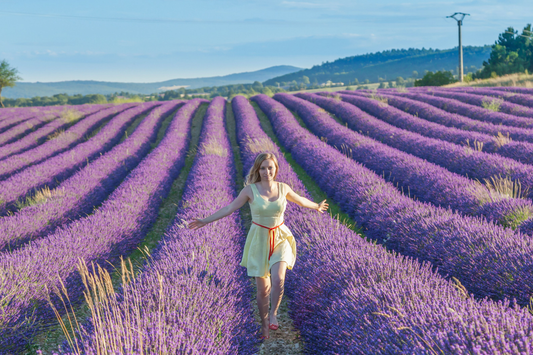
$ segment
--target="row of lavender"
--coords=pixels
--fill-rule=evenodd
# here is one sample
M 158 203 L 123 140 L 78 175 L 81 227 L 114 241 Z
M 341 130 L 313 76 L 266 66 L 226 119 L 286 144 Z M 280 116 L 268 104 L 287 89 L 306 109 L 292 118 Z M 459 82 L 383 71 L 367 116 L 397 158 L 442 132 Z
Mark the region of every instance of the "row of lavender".
M 448 112 L 426 103 L 401 96 L 380 94 L 377 98 L 391 105 L 416 117 L 403 120 L 411 124 L 402 127 L 430 137 L 445 140 L 453 143 L 466 145 L 470 144 L 481 143 L 477 148 L 485 152 L 495 153 L 527 164 L 533 164 L 533 130 L 507 126 L 498 125 L 473 119 Z M 369 93 L 341 92 L 342 93 L 367 97 L 376 97 Z M 447 107 L 457 104 L 456 100 L 443 99 L 449 101 Z
M 38 163 L 72 147 L 82 141 L 86 135 L 90 133 L 95 128 L 110 119 L 117 113 L 136 106 L 139 104 L 128 104 L 130 103 L 102 110 L 94 114 L 90 115 L 63 132 L 56 139 L 50 140 L 34 148 L 12 156 L 4 160 L 0 161 L 0 179 L 4 179 L 30 165 Z
M 114 105 L 112 104 L 105 104 L 99 105 L 86 104 L 80 105 L 48 106 L 21 107 L 15 108 L 4 108 L 0 110 L 0 132 L 2 132 L 8 127 L 14 123 L 16 124 L 33 117 L 48 115 L 55 115 L 62 112 L 71 111 L 80 111 L 84 112 L 91 111 L 93 107 L 108 108 Z
M 89 164 L 91 160 L 115 146 L 123 135 L 127 127 L 140 115 L 156 107 L 159 103 L 155 103 L 144 104 L 128 109 L 117 115 L 108 123 L 93 137 L 87 141 L 76 145 L 74 148 L 47 159 L 41 163 L 30 166 L 18 173 L 12 175 L 0 182 L 0 214 L 4 214 L 10 210 L 14 210 L 16 202 L 23 199 L 32 192 L 45 186 L 51 189 L 56 187 L 58 183 L 63 180 L 84 165 Z
M 398 186 L 419 200 L 430 202 L 438 206 L 450 207 L 464 214 L 477 215 L 482 215 L 501 224 L 515 228 L 519 225 L 529 216 L 533 216 L 533 203 L 526 199 L 510 198 L 488 188 L 467 178 L 451 172 L 425 160 L 386 145 L 356 132 L 338 123 L 320 107 L 308 101 L 286 94 L 279 94 L 273 97 L 290 109 L 296 111 L 305 123 L 316 136 L 325 138 L 328 144 L 344 152 L 349 148 L 349 153 L 352 158 Z M 354 106 L 319 96 L 312 99 L 326 105 L 341 106 L 344 115 L 356 116 L 357 113 Z
M 399 127 L 430 137 L 443 139 L 458 144 L 469 145 L 474 141 L 473 148 L 479 151 L 494 152 L 498 155 L 504 156 L 526 164 L 524 165 L 517 164 L 481 154 L 482 159 L 487 163 L 481 170 L 479 165 L 467 163 L 474 157 L 467 158 L 465 166 L 460 167 L 452 161 L 450 165 L 444 165 L 447 169 L 479 179 L 489 179 L 509 176 L 513 181 L 518 182 L 531 193 L 531 183 L 528 179 L 531 175 L 531 166 L 533 162 L 533 143 L 521 141 L 517 142 L 512 139 L 532 141 L 533 130 L 492 124 L 475 119 L 482 119 L 484 114 L 489 115 L 495 113 L 485 109 L 457 101 L 473 102 L 472 97 L 478 98 L 477 104 L 482 100 L 480 96 L 461 94 L 448 90 L 431 88 L 432 89 L 413 89 L 411 94 L 400 93 L 390 90 L 383 90 L 380 94 L 356 92 L 343 92 L 351 95 L 341 95 L 342 99 L 355 105 Z M 459 112 L 467 114 L 474 119 L 444 111 L 434 106 L 442 107 L 452 112 Z M 533 233 L 533 220 L 530 220 L 524 230 L 528 233 Z M 380 100 L 386 103 L 371 102 L 375 100 L 361 100 L 361 96 Z M 521 219 L 526 219 L 530 217 L 530 213 L 519 213 Z M 431 152 L 426 152 L 426 159 L 431 160 Z M 388 103 L 400 110 L 388 108 Z M 421 117 L 425 120 L 407 114 L 402 111 Z M 392 93 L 395 95 L 382 94 L 383 92 Z M 487 134 L 480 134 L 471 131 L 483 132 Z M 447 96 L 446 98 L 431 95 Z M 481 90 L 485 93 L 490 90 Z M 386 144 L 395 144 L 390 141 Z M 449 128 L 441 125 L 453 127 Z M 421 94 L 426 93 L 433 95 Z
M 90 353 L 112 353 L 219 354 L 254 354 L 258 328 L 254 321 L 251 303 L 251 288 L 244 269 L 238 265 L 244 241 L 244 233 L 238 212 L 196 231 L 188 230 L 186 222 L 209 215 L 228 204 L 236 197 L 234 160 L 225 126 L 225 99 L 218 97 L 211 102 L 203 122 L 198 151 L 188 176 L 176 218 L 165 234 L 149 263 L 145 267 L 138 280 L 123 287 L 117 303 L 112 307 L 102 307 L 101 314 L 93 314 L 91 325 L 85 335 L 83 351 Z
M 3 117 L 0 121 L 0 134 L 7 130 L 25 121 L 35 117 L 52 117 L 56 115 L 60 112 L 65 110 L 69 110 L 70 106 L 61 106 L 60 108 L 54 107 L 48 107 L 44 108 L 40 107 L 36 107 L 20 108 L 16 110 L 10 111 L 4 109 L 0 110 L 0 117 Z M 84 106 L 83 110 L 88 109 L 90 110 L 90 106 Z M 103 105 L 100 107 L 110 107 L 107 105 Z
M 443 136 L 447 135 L 446 127 L 419 119 L 396 108 L 372 99 L 357 95 L 340 95 L 342 100 L 356 106 L 357 115 L 342 115 L 342 109 L 337 110 L 335 105 L 329 105 L 327 109 L 341 116 L 352 129 L 363 133 L 390 146 L 432 162 L 458 174 L 481 180 L 501 176 L 509 176 L 514 180 L 518 180 L 523 187 L 533 191 L 533 166 L 526 164 L 520 163 L 515 160 L 503 157 L 498 154 L 486 153 L 472 147 L 452 143 L 445 140 Z M 313 100 L 317 96 L 310 94 L 298 94 L 299 97 Z M 463 131 L 466 136 L 472 132 Z
M 429 261 L 444 275 L 455 276 L 471 292 L 478 297 L 491 297 L 496 299 L 515 298 L 522 305 L 528 304 L 533 292 L 533 276 L 530 269 L 533 262 L 533 240 L 529 237 L 478 218 L 462 216 L 449 210 L 413 200 L 399 192 L 394 186 L 361 165 L 332 148 L 333 152 L 324 148 L 325 143 L 314 137 L 314 143 L 304 151 L 302 140 L 312 134 L 297 124 L 294 118 L 284 106 L 265 96 L 253 97 L 272 120 L 279 138 L 293 156 L 316 181 L 322 189 L 365 229 L 368 236 L 403 254 Z
M 0 218 L 0 252 L 6 249 L 11 250 L 28 241 L 42 237 L 49 233 L 56 227 L 90 212 L 94 206 L 102 202 L 116 187 L 127 174 L 132 169 L 144 158 L 155 139 L 158 131 L 164 118 L 177 108 L 182 103 L 170 102 L 153 110 L 149 114 L 126 140 L 107 153 L 92 162 L 75 174 L 61 183 L 56 189 L 51 191 L 46 200 L 21 209 L 13 215 Z M 47 165 L 48 169 L 52 170 L 56 169 L 55 165 Z M 41 164 L 47 164 L 48 160 Z
M 73 121 L 85 114 L 81 111 L 69 111 L 66 110 L 62 111 L 58 111 L 52 114 L 41 114 L 24 121 L 0 134 L 0 147 L 14 141 L 30 132 L 31 132 L 50 122 L 55 120 L 62 116 L 70 116 Z M 92 113 L 100 110 L 102 106 L 98 105 L 93 106 L 84 107 L 87 113 Z
M 483 89 L 473 91 L 469 89 L 465 90 L 453 90 L 437 88 L 433 88 L 429 90 L 419 90 L 419 92 L 433 96 L 448 98 L 459 101 L 467 105 L 461 105 L 453 111 L 463 111 L 465 116 L 473 118 L 478 117 L 483 120 L 483 116 L 488 116 L 492 118 L 500 117 L 505 120 L 513 116 L 517 116 L 526 117 L 533 121 L 533 108 L 528 107 L 525 100 L 522 104 L 518 104 L 507 101 L 503 98 L 510 95 L 493 89 Z M 490 111 L 488 112 L 475 107 L 469 107 L 468 105 L 482 107 Z M 527 97 L 525 94 L 521 97 Z
M 0 321 L 0 350 L 6 353 L 19 352 L 39 329 L 56 318 L 47 303 L 51 290 L 58 288 L 62 281 L 68 288 L 71 301 L 76 302 L 80 300 L 84 289 L 79 276 L 75 269 L 79 259 L 100 263 L 105 269 L 110 267 L 108 261 L 112 263 L 135 248 L 155 219 L 161 200 L 167 194 L 171 184 L 183 166 L 188 146 L 191 121 L 202 100 L 190 100 L 178 111 L 170 124 L 162 141 L 127 177 L 102 205 L 89 216 L 60 227 L 51 234 L 11 253 L 0 254 L 0 293 L 2 297 L 2 317 Z M 59 300 L 52 295 L 52 300 L 59 309 Z
M 531 88 L 513 87 L 461 87 L 457 88 L 451 88 L 447 90 L 458 92 L 463 92 L 471 94 L 481 95 L 487 97 L 484 101 L 492 101 L 492 98 L 497 98 L 496 102 L 502 110 L 504 112 L 516 115 L 520 115 L 520 112 L 528 112 L 528 108 L 533 108 L 533 91 Z M 506 112 L 508 106 L 504 102 L 510 102 L 519 105 L 518 112 Z M 525 109 L 520 106 L 525 106 Z M 474 103 L 471 101 L 467 103 Z
M 66 110 L 60 111 L 56 114 L 58 118 L 54 119 L 48 123 L 11 143 L 7 143 L 0 147 L 0 161 L 10 156 L 24 151 L 33 148 L 48 139 L 52 139 L 70 126 L 86 116 L 100 111 L 108 107 L 105 105 L 93 105 L 91 106 L 82 106 L 81 108 L 74 110 Z
M 506 303 L 478 302 L 432 271 L 428 264 L 420 264 L 414 260 L 390 253 L 383 248 L 367 241 L 328 215 L 289 205 L 286 212 L 286 221 L 298 240 L 298 257 L 294 269 L 288 273 L 286 286 L 290 299 L 290 313 L 305 340 L 305 351 L 311 353 L 338 354 L 402 353 L 419 354 L 436 352 L 466 354 L 476 352 L 498 354 L 516 354 L 531 351 L 533 345 L 532 318 L 525 309 L 509 308 Z M 279 180 L 288 184 L 301 195 L 310 197 L 305 188 L 279 150 L 262 130 L 253 108 L 244 97 L 235 97 L 232 102 L 237 124 L 237 132 L 245 172 L 250 168 L 258 152 L 268 151 L 277 155 L 280 167 Z M 298 136 L 294 147 L 308 155 L 317 155 L 316 147 L 320 147 L 320 156 L 332 156 L 336 164 L 353 164 L 310 134 L 301 130 L 291 115 L 278 104 L 264 97 L 254 97 L 271 119 L 279 138 L 286 143 L 283 132 L 287 129 Z M 300 155 L 293 149 L 293 154 Z
M 423 90 L 412 90 L 411 92 L 403 93 L 393 93 L 399 95 L 413 98 L 433 105 L 437 107 L 443 108 L 450 112 L 455 113 L 478 120 L 491 123 L 528 129 L 533 128 L 533 111 L 524 106 L 516 104 L 508 103 L 504 106 L 508 108 L 513 114 L 493 111 L 476 105 L 482 106 L 482 100 L 479 96 L 467 94 L 455 93 L 448 94 L 441 90 L 434 90 L 430 92 Z M 525 117 L 516 115 L 521 112 Z M 446 98 L 450 95 L 452 100 Z M 465 100 L 469 103 L 460 102 Z
M 413 89 L 408 93 L 401 93 L 391 90 L 383 90 L 380 95 L 391 105 L 428 120 L 450 127 L 460 128 L 464 130 L 475 131 L 494 136 L 490 137 L 480 135 L 469 137 L 471 143 L 474 139 L 485 144 L 483 150 L 497 153 L 529 164 L 533 164 L 533 139 L 533 109 L 521 105 L 509 103 L 503 100 L 501 91 L 485 89 L 479 90 L 467 90 L 467 94 L 456 91 L 433 88 L 420 88 Z M 508 140 L 502 140 L 505 136 L 523 142 L 512 142 Z M 519 125 L 516 120 L 524 123 Z M 366 92 L 366 96 L 372 94 Z M 355 92 L 344 92 L 353 94 Z M 495 105 L 491 109 L 490 105 Z M 496 97 L 487 97 L 487 95 Z

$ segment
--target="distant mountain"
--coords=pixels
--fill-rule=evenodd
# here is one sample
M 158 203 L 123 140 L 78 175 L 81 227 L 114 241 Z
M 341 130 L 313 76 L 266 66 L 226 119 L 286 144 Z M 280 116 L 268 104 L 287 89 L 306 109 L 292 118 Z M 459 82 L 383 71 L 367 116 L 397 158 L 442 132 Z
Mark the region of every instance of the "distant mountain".
M 300 67 L 284 66 L 275 66 L 256 71 L 239 73 L 222 76 L 186 79 L 174 79 L 166 81 L 153 83 L 127 83 L 95 81 L 68 81 L 44 83 L 40 82 L 33 83 L 21 82 L 17 83 L 15 87 L 11 88 L 6 88 L 2 91 L 2 95 L 7 98 L 30 98 L 38 96 L 52 96 L 56 94 L 65 93 L 71 95 L 80 94 L 84 95 L 91 94 L 110 94 L 121 91 L 139 94 L 149 94 L 178 88 L 184 85 L 188 89 L 193 89 L 202 87 L 252 83 L 256 81 L 262 82 L 271 78 L 282 75 L 301 70 Z
M 410 49 L 392 50 L 344 58 L 314 66 L 310 69 L 304 69 L 300 71 L 286 74 L 265 81 L 262 85 L 273 85 L 292 82 L 294 80 L 301 82 L 303 76 L 307 76 L 312 84 L 320 84 L 328 81 L 345 83 L 352 82 L 357 78 L 361 83 L 367 79 L 371 82 L 378 82 L 378 78 L 389 80 L 394 80 L 399 76 L 404 78 L 412 77 L 413 71 L 417 71 L 419 79 L 424 75 L 424 71 L 456 70 L 458 66 L 458 48 L 443 50 L 431 49 Z M 480 69 L 484 61 L 491 55 L 491 45 L 477 47 L 469 46 L 463 47 L 463 65 L 466 72 L 473 67 Z

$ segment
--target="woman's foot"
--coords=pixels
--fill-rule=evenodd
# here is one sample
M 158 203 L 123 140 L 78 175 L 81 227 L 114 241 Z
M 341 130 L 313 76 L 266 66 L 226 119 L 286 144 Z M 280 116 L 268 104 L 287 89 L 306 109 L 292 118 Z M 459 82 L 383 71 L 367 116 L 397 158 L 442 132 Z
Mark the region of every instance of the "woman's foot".
M 277 320 L 277 316 L 275 315 L 270 314 L 269 319 L 270 317 L 270 320 L 269 329 L 273 330 L 277 330 L 279 328 L 279 324 Z
M 267 324 L 263 324 L 262 326 L 261 333 L 262 333 L 260 338 L 263 339 L 269 339 L 269 325 Z

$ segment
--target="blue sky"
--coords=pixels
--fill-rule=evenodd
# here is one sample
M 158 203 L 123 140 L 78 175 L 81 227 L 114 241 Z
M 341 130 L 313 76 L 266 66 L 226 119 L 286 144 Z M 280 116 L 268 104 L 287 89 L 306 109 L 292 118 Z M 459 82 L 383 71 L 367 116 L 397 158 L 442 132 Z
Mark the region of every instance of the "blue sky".
M 306 67 L 343 57 L 396 48 L 451 48 L 457 45 L 457 23 L 445 17 L 457 11 L 472 14 L 465 19 L 463 29 L 463 45 L 493 44 L 499 34 L 510 25 L 521 30 L 531 19 L 530 2 L 516 0 L 511 4 L 500 1 L 372 1 L 342 0 L 320 1 L 193 0 L 187 1 L 161 0 L 142 1 L 136 0 L 49 1 L 0 0 L 0 19 L 3 34 L 0 38 L 0 60 L 5 59 L 20 71 L 24 81 L 98 80 L 132 82 L 152 82 L 180 78 L 204 77 L 256 70 L 275 65 L 290 65 Z

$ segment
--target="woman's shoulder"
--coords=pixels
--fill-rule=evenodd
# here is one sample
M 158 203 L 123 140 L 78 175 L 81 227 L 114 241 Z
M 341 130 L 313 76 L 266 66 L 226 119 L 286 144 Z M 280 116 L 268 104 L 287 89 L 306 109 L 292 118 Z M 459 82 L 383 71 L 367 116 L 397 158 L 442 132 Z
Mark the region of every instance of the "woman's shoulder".
M 292 190 L 291 187 L 287 184 L 282 182 L 278 182 L 279 186 L 283 189 L 282 190 L 285 194 Z
M 241 190 L 246 193 L 252 192 L 252 185 L 254 184 L 248 184 L 250 185 L 245 185 L 243 189 Z

